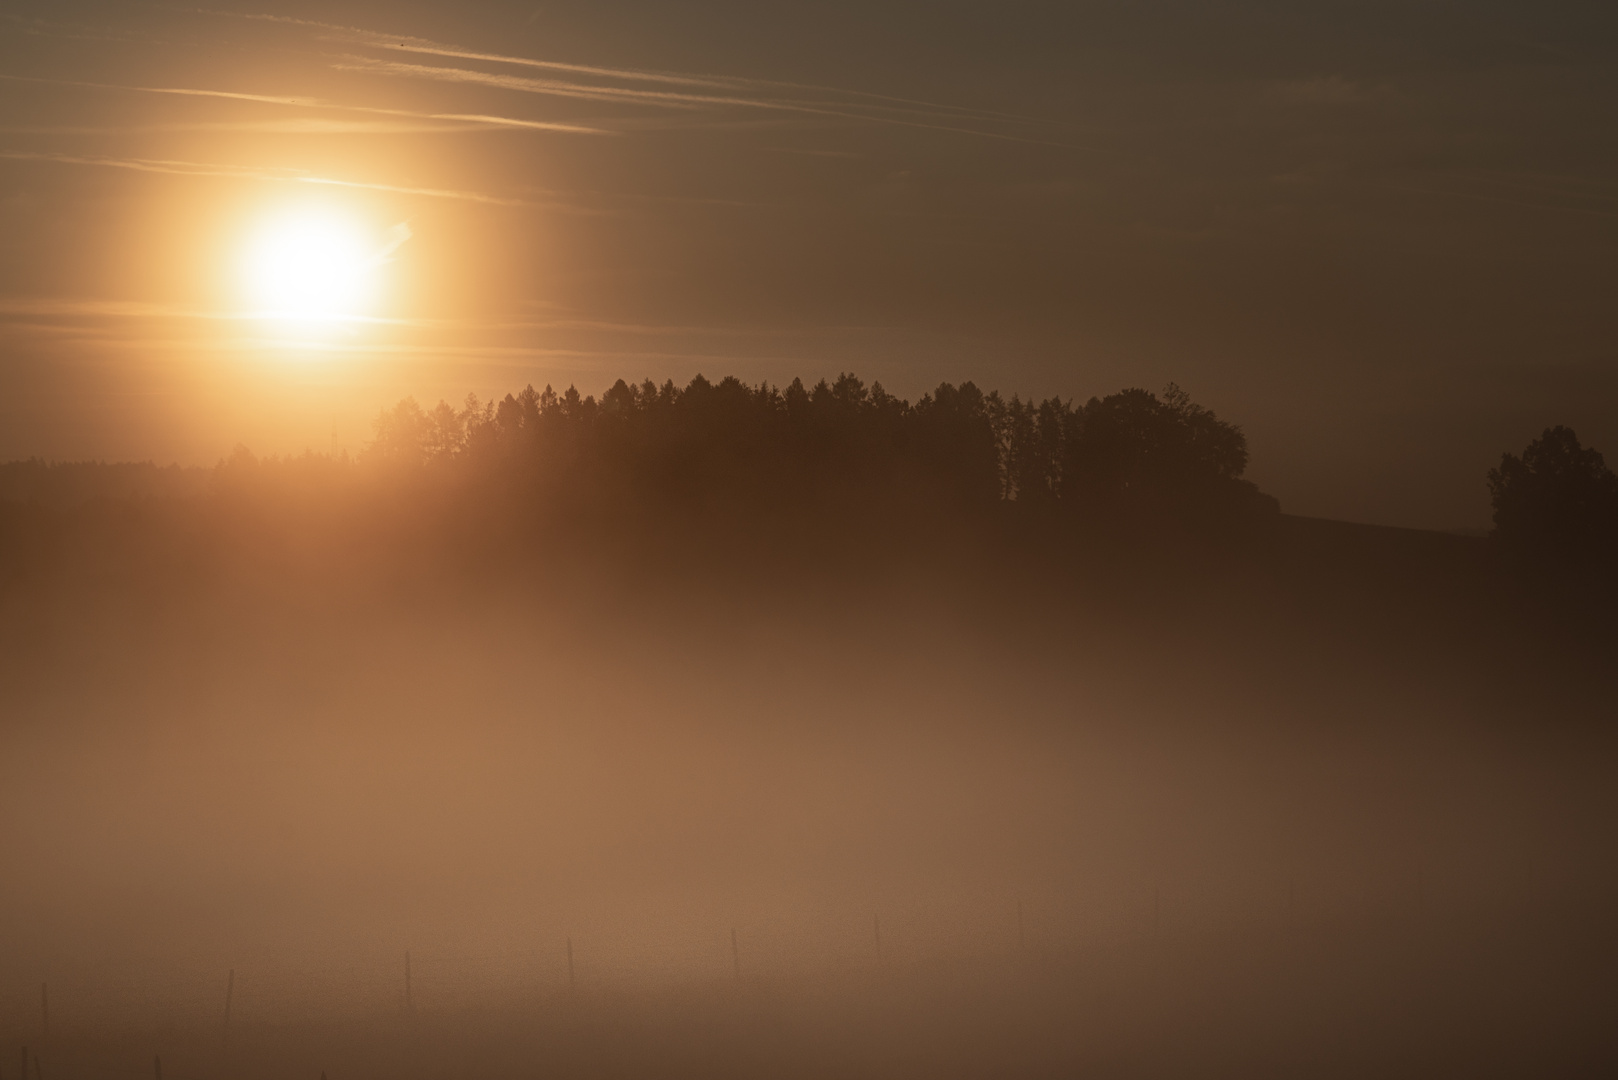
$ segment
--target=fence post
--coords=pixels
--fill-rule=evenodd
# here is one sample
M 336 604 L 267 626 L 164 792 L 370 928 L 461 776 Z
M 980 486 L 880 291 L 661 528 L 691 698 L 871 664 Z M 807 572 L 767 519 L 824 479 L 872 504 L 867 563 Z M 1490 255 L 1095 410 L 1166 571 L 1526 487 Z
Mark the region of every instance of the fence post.
M 739 953 L 739 949 L 736 928 L 731 928 L 731 939 L 733 958 L 733 973 L 738 980 L 740 976 Z
M 46 982 L 41 982 L 42 1033 L 42 1041 L 48 1044 L 50 1037 L 50 1030 L 48 1000 L 48 987 Z
M 882 954 L 882 939 L 880 925 L 880 919 L 878 914 L 873 914 L 873 925 L 875 949 L 877 957 L 880 961 Z
M 413 1002 L 410 952 L 406 949 L 405 956 L 405 1005 L 407 1013 L 413 1013 Z
M 573 945 L 570 935 L 566 940 L 566 950 L 570 992 L 576 991 L 576 981 L 574 961 L 574 952 Z
M 227 979 L 227 990 L 224 1014 L 224 1039 L 228 1041 L 230 1027 L 233 997 L 234 969 L 229 969 Z

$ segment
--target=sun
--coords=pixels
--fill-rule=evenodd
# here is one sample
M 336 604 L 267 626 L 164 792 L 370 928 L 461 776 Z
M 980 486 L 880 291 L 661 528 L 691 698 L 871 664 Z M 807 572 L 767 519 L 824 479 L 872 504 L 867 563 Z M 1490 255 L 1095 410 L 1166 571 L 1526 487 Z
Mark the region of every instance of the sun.
M 361 319 L 371 314 L 379 299 L 379 270 L 398 243 L 380 242 L 356 216 L 328 207 L 300 207 L 284 210 L 265 219 L 249 236 L 242 255 L 241 276 L 246 300 L 257 316 L 293 322 L 325 322 Z

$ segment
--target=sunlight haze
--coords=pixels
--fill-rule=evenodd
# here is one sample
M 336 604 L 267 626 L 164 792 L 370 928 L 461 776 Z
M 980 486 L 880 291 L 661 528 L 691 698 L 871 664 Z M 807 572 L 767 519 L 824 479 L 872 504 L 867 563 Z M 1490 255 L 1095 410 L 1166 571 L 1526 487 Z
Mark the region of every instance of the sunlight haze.
M 0 454 L 214 463 L 239 440 L 267 453 L 327 448 L 334 420 L 342 447 L 358 452 L 377 408 L 404 395 L 455 401 L 533 383 L 598 393 L 616 378 L 735 374 L 775 382 L 852 370 L 912 397 L 940 377 L 993 379 L 1006 393 L 1073 398 L 1175 380 L 1243 424 L 1254 444 L 1253 474 L 1292 511 L 1394 524 L 1480 529 L 1488 513 L 1474 463 L 1558 421 L 1612 443 L 1614 186 L 1612 17 L 1604 5 L 1415 5 L 1382 19 L 1353 4 L 783 5 L 228 3 L 206 9 L 64 0 L 10 4 L 0 22 L 0 274 L 5 402 Z M 314 276 L 294 271 L 250 303 L 397 320 L 330 341 L 318 388 L 269 359 L 295 326 L 220 321 L 242 306 L 234 262 L 244 228 L 313 192 L 332 195 L 377 248 L 391 225 L 407 221 L 415 239 L 390 255 L 385 293 L 341 299 L 355 283 L 326 259 Z
M 1610 0 L 4 0 L 0 30 L 0 1080 L 1504 1080 L 1618 1075 L 1618 3 Z

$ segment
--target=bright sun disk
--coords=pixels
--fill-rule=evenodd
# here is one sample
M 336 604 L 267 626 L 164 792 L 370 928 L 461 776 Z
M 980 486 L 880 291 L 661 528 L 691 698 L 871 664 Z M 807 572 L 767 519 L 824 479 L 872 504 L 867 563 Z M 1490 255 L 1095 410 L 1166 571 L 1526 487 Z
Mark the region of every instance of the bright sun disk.
M 355 221 L 331 211 L 299 210 L 270 220 L 252 235 L 246 249 L 243 266 L 245 290 L 252 306 L 263 315 L 295 321 L 327 321 L 365 315 L 375 299 L 377 269 L 384 255 Z

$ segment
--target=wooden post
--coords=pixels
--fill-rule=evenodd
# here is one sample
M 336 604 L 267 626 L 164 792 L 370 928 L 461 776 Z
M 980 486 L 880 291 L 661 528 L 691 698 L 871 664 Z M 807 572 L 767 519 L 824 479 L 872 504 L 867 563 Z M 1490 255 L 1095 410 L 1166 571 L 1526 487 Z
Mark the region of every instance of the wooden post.
M 1020 897 L 1017 900 L 1016 910 L 1017 926 L 1017 945 L 1019 953 L 1023 952 L 1025 947 L 1025 938 L 1023 908 L 1023 903 Z
M 233 995 L 234 969 L 229 969 L 227 977 L 227 990 L 224 1014 L 224 1038 L 228 1040 L 231 1018 Z
M 733 973 L 738 980 L 740 976 L 739 953 L 739 949 L 736 929 L 733 927 L 731 931 L 731 939 L 733 958 Z
M 155 1080 L 162 1080 L 162 1073 L 161 1060 L 160 1056 L 154 1055 L 154 1070 Z
M 50 1037 L 50 1030 L 48 1000 L 48 990 L 47 983 L 42 982 L 41 987 L 42 1031 L 42 1041 L 48 1042 Z
M 878 914 L 873 914 L 873 924 L 875 948 L 878 959 L 882 957 L 882 939 L 880 925 L 880 919 Z
M 413 1001 L 410 952 L 406 949 L 405 956 L 405 1006 L 407 1012 L 413 1012 Z
M 1153 909 L 1152 916 L 1152 933 L 1154 941 L 1158 935 L 1160 916 L 1160 888 L 1154 887 Z
M 41 1062 L 39 1055 L 36 1054 L 33 1060 L 36 1080 L 43 1080 Z
M 576 990 L 576 978 L 575 973 L 573 944 L 570 935 L 566 940 L 566 950 L 570 992 Z

